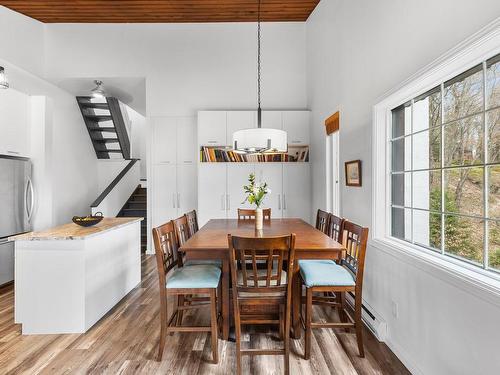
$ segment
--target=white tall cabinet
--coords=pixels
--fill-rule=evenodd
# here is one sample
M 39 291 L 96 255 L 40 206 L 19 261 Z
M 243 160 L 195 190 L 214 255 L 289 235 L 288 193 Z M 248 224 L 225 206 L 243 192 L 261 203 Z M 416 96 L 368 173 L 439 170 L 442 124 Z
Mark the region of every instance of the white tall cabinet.
M 311 175 L 309 162 L 288 163 L 284 162 L 252 163 L 206 163 L 198 162 L 198 212 L 199 224 L 203 225 L 209 220 L 215 218 L 237 218 L 237 208 L 251 207 L 248 203 L 243 203 L 245 196 L 242 186 L 248 184 L 248 177 L 250 173 L 255 173 L 257 180 L 267 182 L 272 192 L 265 198 L 264 207 L 272 209 L 272 218 L 290 217 L 301 218 L 307 222 L 311 221 Z M 232 141 L 232 134 L 237 130 L 247 128 L 256 127 L 257 116 L 255 111 L 199 111 L 198 116 L 198 150 L 203 146 L 230 146 Z M 289 146 L 309 146 L 309 111 L 263 111 L 262 118 L 262 126 L 287 130 Z
M 196 123 L 194 117 L 153 117 L 151 121 L 152 130 L 151 135 L 151 160 L 152 166 L 151 170 L 152 176 L 151 192 L 152 196 L 152 227 L 157 226 L 180 216 L 186 212 L 197 208 L 197 170 Z

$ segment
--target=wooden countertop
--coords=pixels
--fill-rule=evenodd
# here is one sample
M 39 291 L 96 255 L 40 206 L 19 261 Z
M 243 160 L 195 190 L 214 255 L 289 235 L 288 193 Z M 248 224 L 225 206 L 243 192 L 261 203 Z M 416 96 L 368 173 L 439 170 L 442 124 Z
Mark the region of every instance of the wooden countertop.
M 69 223 L 46 230 L 37 232 L 31 232 L 15 236 L 9 238 L 10 241 L 28 241 L 51 240 L 80 240 L 125 226 L 137 222 L 141 221 L 145 218 L 139 217 L 115 217 L 113 218 L 105 218 L 99 223 L 90 227 L 82 227 L 73 223 Z

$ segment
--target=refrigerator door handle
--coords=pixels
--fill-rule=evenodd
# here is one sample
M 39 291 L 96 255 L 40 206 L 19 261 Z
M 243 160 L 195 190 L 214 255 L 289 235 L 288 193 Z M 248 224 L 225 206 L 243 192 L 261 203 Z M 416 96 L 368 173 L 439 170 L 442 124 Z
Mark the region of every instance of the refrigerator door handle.
M 31 222 L 32 217 L 34 209 L 35 201 L 35 193 L 33 184 L 31 179 L 29 178 L 28 177 L 27 188 L 26 186 L 25 197 L 26 210 L 28 222 Z M 28 208 L 28 188 L 30 192 L 31 193 L 29 209 Z

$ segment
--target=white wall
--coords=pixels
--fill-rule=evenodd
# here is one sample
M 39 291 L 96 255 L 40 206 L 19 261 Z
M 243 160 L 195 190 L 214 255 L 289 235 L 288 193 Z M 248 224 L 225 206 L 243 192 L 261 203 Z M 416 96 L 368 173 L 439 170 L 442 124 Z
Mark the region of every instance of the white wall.
M 147 139 L 147 126 L 145 117 L 140 114 L 131 108 L 127 106 L 127 110 L 129 119 L 131 123 L 131 134 L 130 138 L 131 144 L 131 157 L 136 159 L 140 159 L 140 179 L 147 179 Z
M 12 11 L 0 5 L 0 58 L 8 61 L 13 64 L 20 66 L 24 69 L 40 76 L 43 75 L 44 61 L 44 25 L 33 19 Z
M 90 204 L 97 196 L 97 159 L 74 97 L 38 76 L 44 71 L 43 60 L 44 25 L 0 6 L 0 65 L 5 67 L 12 88 L 30 95 L 49 97 L 49 118 L 33 122 L 33 126 L 46 126 L 40 138 L 32 137 L 31 141 L 34 152 L 34 172 L 36 177 L 37 167 L 42 167 L 46 172 L 45 180 L 42 192 L 48 187 L 52 195 L 52 205 L 52 214 L 43 212 L 43 220 L 35 221 L 37 230 L 70 221 L 72 216 L 90 213 Z M 50 155 L 50 165 L 37 164 L 41 156 L 40 152 L 45 155 Z M 51 145 L 50 153 L 43 151 L 47 145 Z M 36 134 L 41 130 L 37 127 L 32 134 Z M 37 145 L 32 142 L 43 142 Z
M 313 194 L 315 207 L 324 207 L 326 203 L 325 158 L 324 119 L 337 110 L 341 110 L 340 153 L 341 171 L 346 160 L 359 159 L 363 161 L 363 188 L 345 187 L 344 176 L 341 172 L 341 203 L 343 217 L 367 226 L 371 225 L 371 177 L 372 107 L 383 94 L 500 15 L 500 2 L 494 0 L 460 1 L 453 0 L 393 1 L 388 0 L 360 1 L 322 0 L 307 22 L 308 107 L 312 110 Z M 416 260 L 403 256 L 397 257 L 386 249 L 378 249 L 369 246 L 364 287 L 364 299 L 387 321 L 389 329 L 387 343 L 413 372 L 425 374 L 497 374 L 500 363 L 497 350 L 500 339 L 500 325 L 496 322 L 500 312 L 500 303 L 466 291 L 462 282 L 441 274 L 439 270 L 426 268 Z M 399 319 L 392 315 L 392 301 L 399 305 Z
M 55 81 L 70 77 L 121 76 L 146 77 L 146 102 L 148 116 L 195 116 L 197 110 L 210 109 L 243 109 L 256 107 L 256 25 L 252 23 L 230 24 L 209 24 L 48 24 L 46 34 L 46 50 L 47 76 Z M 305 23 L 265 23 L 262 28 L 262 92 L 263 108 L 306 108 Z

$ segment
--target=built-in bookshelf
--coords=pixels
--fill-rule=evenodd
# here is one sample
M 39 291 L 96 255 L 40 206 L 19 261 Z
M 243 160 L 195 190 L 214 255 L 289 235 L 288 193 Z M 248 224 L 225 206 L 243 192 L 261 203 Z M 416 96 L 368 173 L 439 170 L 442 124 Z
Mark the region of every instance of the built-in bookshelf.
M 260 153 L 244 154 L 236 152 L 229 147 L 217 146 L 200 146 L 200 162 L 205 163 L 236 162 L 260 163 L 261 162 L 309 162 L 309 146 L 291 146 L 289 145 L 287 153 Z

